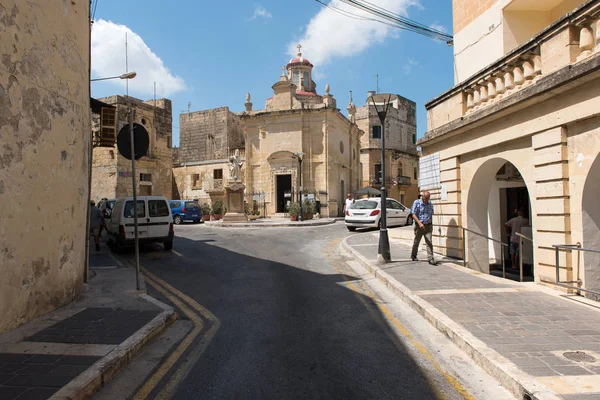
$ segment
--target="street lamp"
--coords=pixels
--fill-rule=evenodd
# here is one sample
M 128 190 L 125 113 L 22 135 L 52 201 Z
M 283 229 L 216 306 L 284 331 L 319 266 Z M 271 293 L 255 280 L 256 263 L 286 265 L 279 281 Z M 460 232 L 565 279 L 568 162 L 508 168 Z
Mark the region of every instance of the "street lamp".
M 131 71 L 117 76 L 102 78 L 91 79 L 91 82 L 98 81 L 116 79 L 131 79 L 135 78 L 137 74 L 135 71 Z
M 303 220 L 302 213 L 302 189 L 303 191 L 302 184 L 302 157 L 306 154 L 303 152 L 297 152 L 292 155 L 299 160 L 299 194 L 298 192 L 299 201 L 300 212 L 299 215 L 298 220 L 301 221 Z
M 387 200 L 385 184 L 385 121 L 391 98 L 390 94 L 386 102 L 384 102 L 381 112 L 378 108 L 372 95 L 368 98 L 372 103 L 378 115 L 382 127 L 381 138 L 381 207 L 380 230 L 378 252 L 378 261 L 382 263 L 387 263 L 391 261 L 389 239 L 387 229 L 387 219 L 386 200 Z
M 87 208 L 86 233 L 87 240 L 86 243 L 85 256 L 85 260 L 84 283 L 88 283 L 89 273 L 89 256 L 90 234 L 90 224 L 91 202 L 92 167 L 93 149 L 93 142 L 91 139 L 88 148 L 88 185 Z M 121 75 L 112 77 L 91 79 L 90 82 L 105 80 L 116 79 L 132 79 L 136 77 L 136 72 L 132 71 L 133 72 L 128 72 Z M 139 283 L 138 288 L 139 290 Z

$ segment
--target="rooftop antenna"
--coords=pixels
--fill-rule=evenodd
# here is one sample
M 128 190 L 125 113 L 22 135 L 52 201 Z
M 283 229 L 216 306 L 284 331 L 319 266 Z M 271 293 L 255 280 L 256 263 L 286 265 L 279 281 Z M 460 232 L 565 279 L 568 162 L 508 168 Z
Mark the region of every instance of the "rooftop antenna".
M 126 60 L 125 72 L 128 73 L 128 39 L 127 32 L 125 32 L 125 50 Z M 126 95 L 128 98 L 128 85 L 129 79 L 126 79 Z
M 376 94 L 379 94 L 379 75 L 377 72 L 376 79 Z
M 156 82 L 154 82 L 154 107 L 156 107 Z

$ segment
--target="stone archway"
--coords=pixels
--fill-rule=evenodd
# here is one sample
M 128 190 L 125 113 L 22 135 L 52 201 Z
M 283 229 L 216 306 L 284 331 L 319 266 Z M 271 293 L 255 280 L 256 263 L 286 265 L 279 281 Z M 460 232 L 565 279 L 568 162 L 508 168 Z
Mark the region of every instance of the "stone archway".
M 600 154 L 593 163 L 588 174 L 583 191 L 582 210 L 583 241 L 582 246 L 588 249 L 600 250 L 600 208 L 598 205 L 598 195 L 600 192 Z M 584 266 L 585 288 L 591 290 L 600 291 L 600 254 L 588 252 L 583 254 Z M 599 296 L 592 296 L 600 300 Z
M 530 209 L 531 205 L 528 187 L 517 167 L 506 159 L 497 157 L 487 160 L 477 169 L 469 185 L 465 217 L 466 227 L 470 230 L 510 245 L 504 224 L 509 219 L 513 217 L 514 208 L 526 208 L 526 218 L 533 219 L 530 215 Z M 468 267 L 486 274 L 491 273 L 490 265 L 496 263 L 501 270 L 503 259 L 506 267 L 513 266 L 508 252 L 508 248 L 474 233 L 466 232 L 466 258 Z M 525 199 L 520 201 L 514 200 L 519 194 Z M 517 189 L 520 193 L 514 193 Z

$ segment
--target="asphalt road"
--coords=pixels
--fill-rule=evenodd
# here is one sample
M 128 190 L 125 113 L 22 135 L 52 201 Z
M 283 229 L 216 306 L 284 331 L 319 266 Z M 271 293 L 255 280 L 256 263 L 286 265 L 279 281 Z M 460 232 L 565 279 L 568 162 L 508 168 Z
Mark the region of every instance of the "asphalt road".
M 177 256 L 153 257 L 146 254 L 142 257 L 143 266 L 152 273 L 209 310 L 220 322 L 220 327 L 202 354 L 189 368 L 172 397 L 176 399 L 276 399 L 299 398 L 322 399 L 459 399 L 466 398 L 438 370 L 430 367 L 431 361 L 396 338 L 398 334 L 378 311 L 373 299 L 356 290 L 355 276 L 332 261 L 332 252 L 341 239 L 349 234 L 341 222 L 333 225 L 310 228 L 230 229 L 190 225 L 177 227 L 175 245 Z M 161 294 L 148 288 L 151 295 L 161 298 Z

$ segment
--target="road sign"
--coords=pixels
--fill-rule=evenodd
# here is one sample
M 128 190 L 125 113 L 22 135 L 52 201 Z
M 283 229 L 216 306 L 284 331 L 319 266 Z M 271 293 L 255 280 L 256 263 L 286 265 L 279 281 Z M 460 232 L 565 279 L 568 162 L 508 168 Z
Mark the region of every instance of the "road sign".
M 135 155 L 136 160 L 147 155 L 147 153 L 149 146 L 149 136 L 147 131 L 141 124 L 134 123 L 133 126 L 134 137 Z M 131 161 L 131 149 L 130 130 L 129 123 L 121 128 L 117 136 L 117 147 L 120 154 Z

